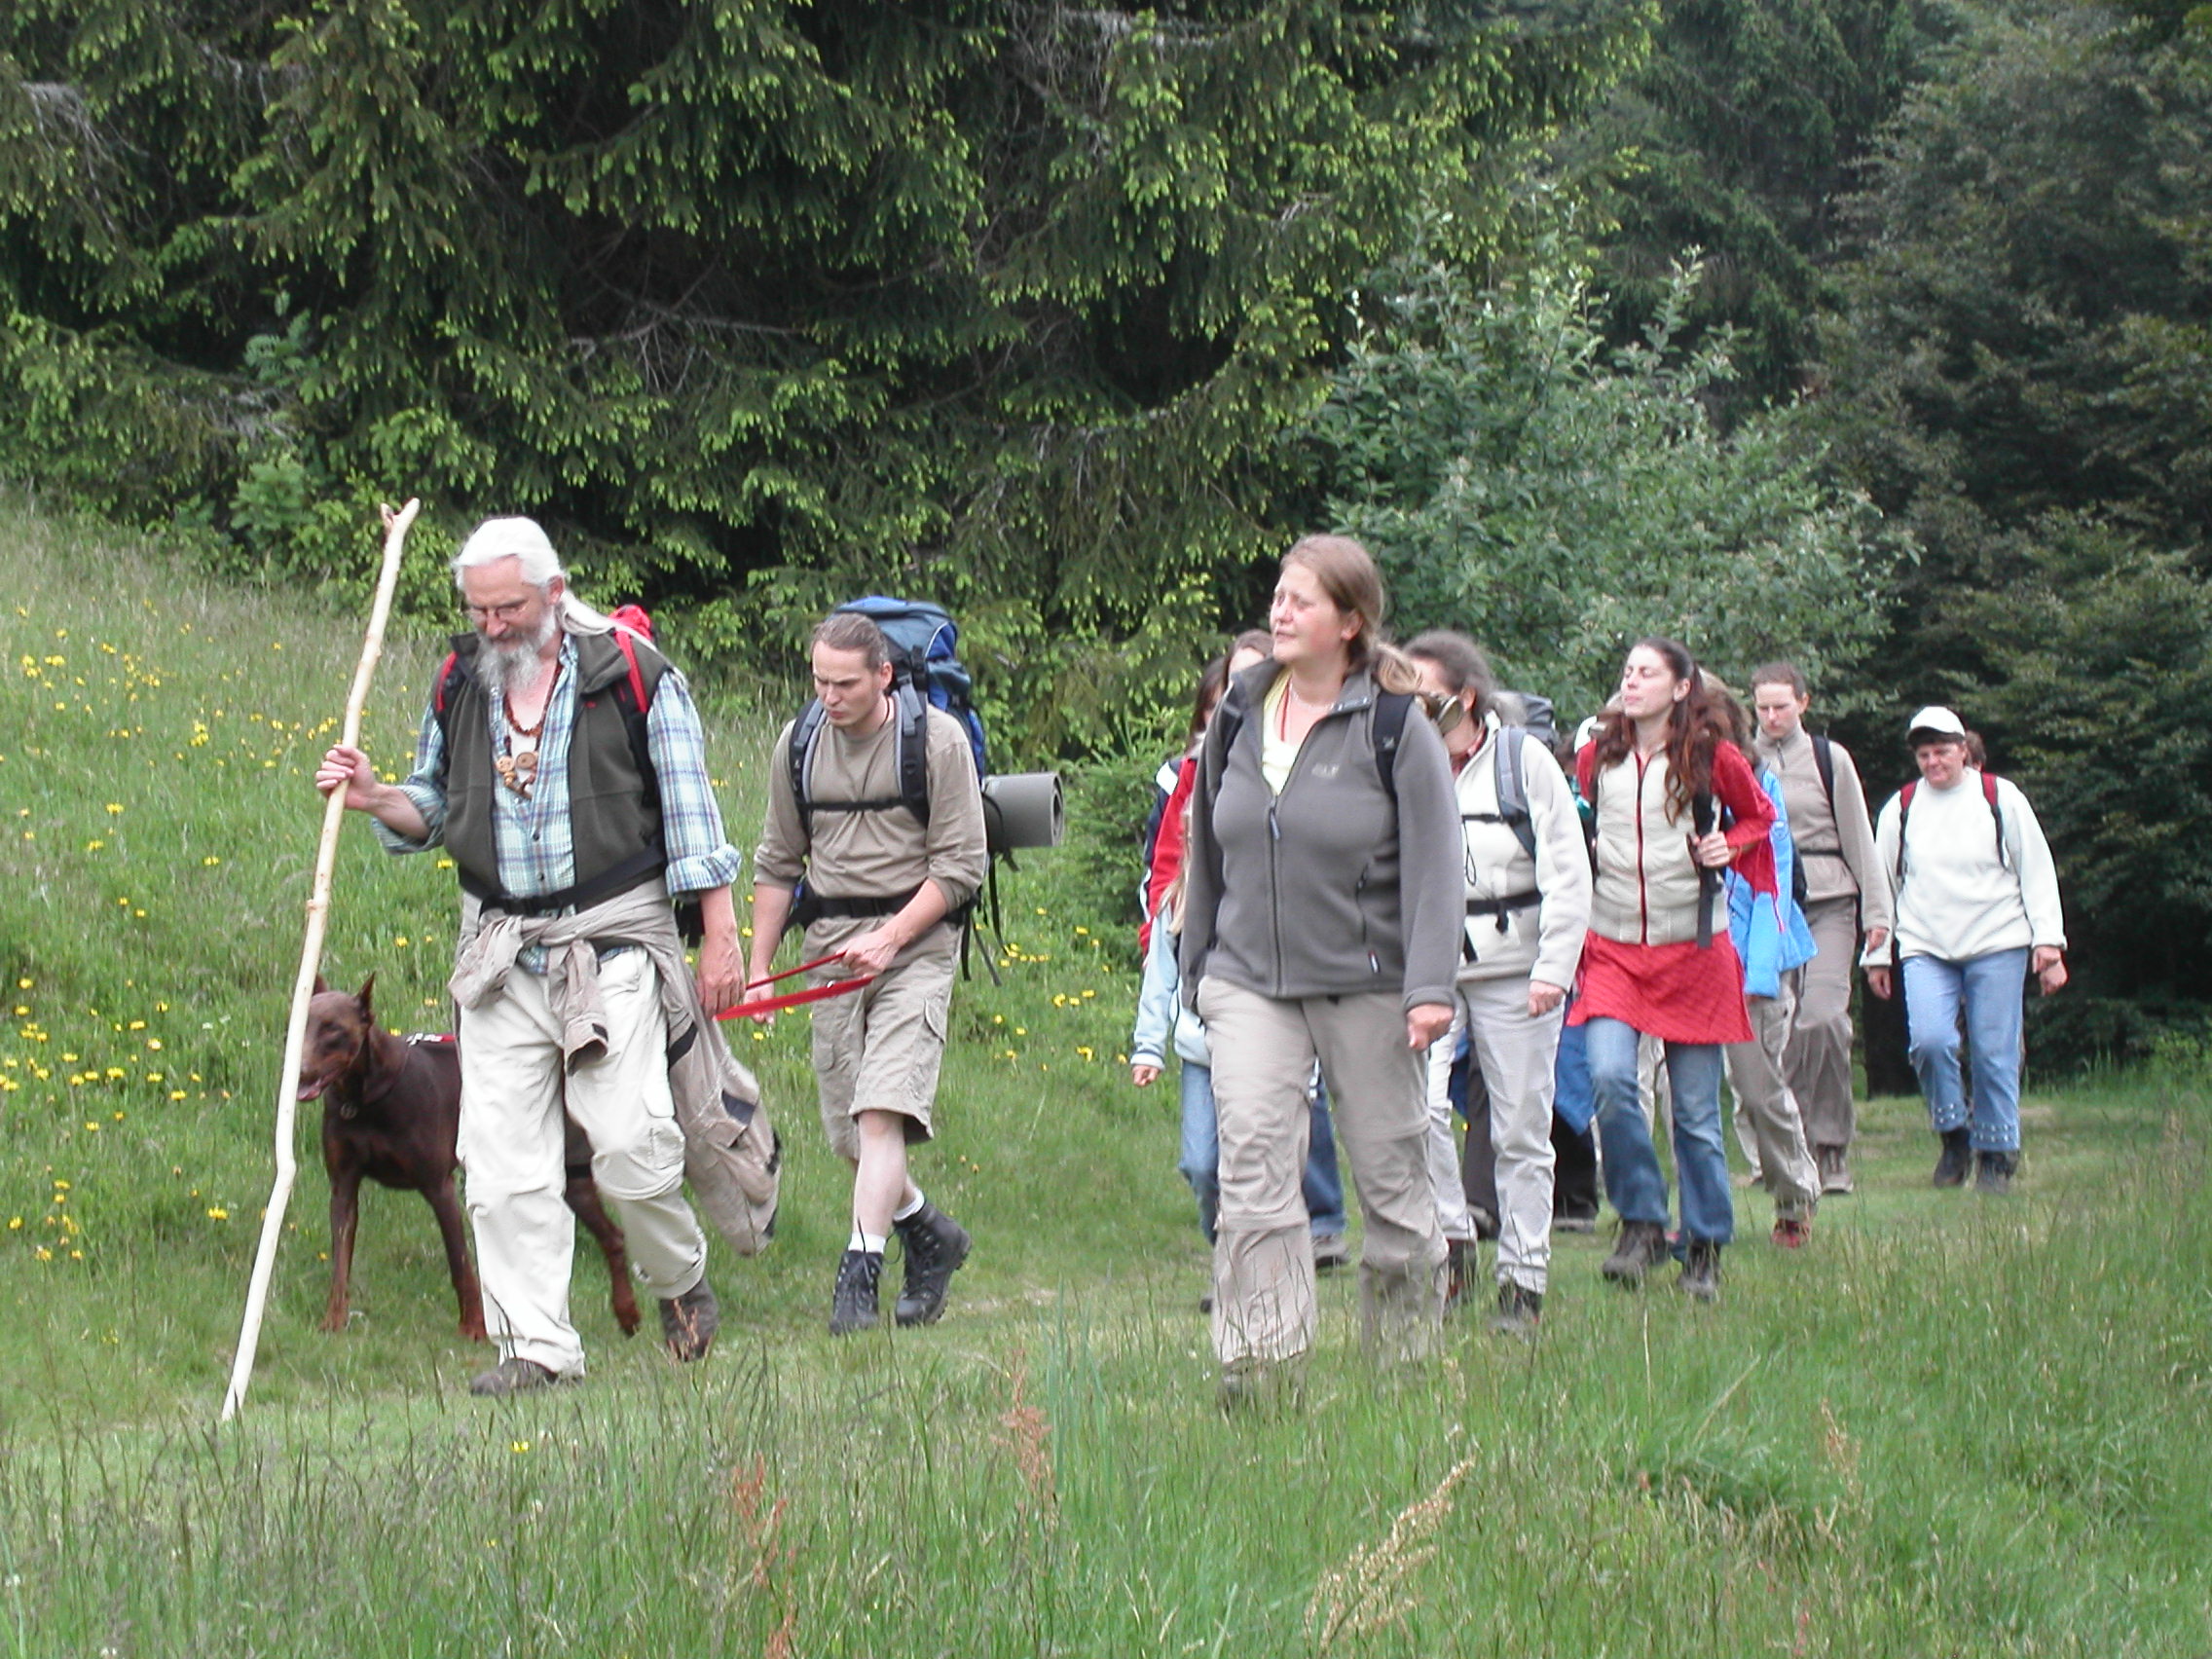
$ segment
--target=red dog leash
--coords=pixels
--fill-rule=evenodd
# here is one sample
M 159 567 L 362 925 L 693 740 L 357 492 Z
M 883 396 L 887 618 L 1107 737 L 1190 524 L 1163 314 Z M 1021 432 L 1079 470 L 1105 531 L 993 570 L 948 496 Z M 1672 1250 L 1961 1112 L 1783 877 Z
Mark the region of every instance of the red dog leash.
M 714 1016 L 718 1021 L 777 1012 L 847 993 L 867 984 L 875 976 L 871 974 L 834 981 L 786 994 L 745 1002 L 722 1011 Z M 840 959 L 832 954 L 749 983 L 748 990 L 804 974 Z

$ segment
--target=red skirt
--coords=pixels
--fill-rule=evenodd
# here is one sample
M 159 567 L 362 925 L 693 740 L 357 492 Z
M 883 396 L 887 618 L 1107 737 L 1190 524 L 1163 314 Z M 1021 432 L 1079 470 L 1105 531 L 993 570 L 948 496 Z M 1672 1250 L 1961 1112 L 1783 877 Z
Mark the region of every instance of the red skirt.
M 1745 1005 L 1743 972 L 1728 933 L 1717 929 L 1709 946 L 1700 948 L 1694 940 L 1661 945 L 1639 945 L 1611 940 L 1593 932 L 1587 933 L 1569 1023 L 1581 1024 L 1596 1016 L 1616 1019 L 1641 1033 L 1667 1041 L 1691 1044 L 1723 1044 L 1751 1041 L 1753 1035 Z

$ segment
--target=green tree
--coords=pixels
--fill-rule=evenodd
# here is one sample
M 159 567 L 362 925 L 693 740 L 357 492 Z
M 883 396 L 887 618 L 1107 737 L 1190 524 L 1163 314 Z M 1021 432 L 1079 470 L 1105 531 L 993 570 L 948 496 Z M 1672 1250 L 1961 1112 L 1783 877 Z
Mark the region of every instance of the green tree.
M 1851 663 L 1869 643 L 1878 595 L 1895 553 L 1869 504 L 1826 484 L 1782 415 L 1756 415 L 1723 435 L 1706 401 L 1729 371 L 1723 337 L 1678 352 L 1672 340 L 1699 277 L 1695 266 L 1678 269 L 1647 340 L 1609 350 L 1588 270 L 1554 235 L 1512 276 L 1484 292 L 1446 260 L 1413 262 L 1386 275 L 1324 408 L 1303 434 L 1301 456 L 1328 495 L 1327 518 L 1368 540 L 1388 571 L 1398 632 L 1438 625 L 1465 629 L 1493 651 L 1512 683 L 1550 694 L 1567 710 L 1593 713 L 1614 686 L 1625 645 L 1645 633 L 1675 634 L 1721 673 L 1741 676 L 1762 659 L 1788 653 L 1817 671 Z
M 1923 72 L 1942 23 L 1930 0 L 1665 0 L 1648 62 L 1562 142 L 1562 159 L 1570 172 L 1602 180 L 1597 199 L 1612 221 L 1600 268 L 1616 338 L 1640 335 L 1667 301 L 1674 263 L 1684 247 L 1703 250 L 1703 276 L 1687 319 L 1695 329 L 1725 325 L 1738 332 L 1731 408 L 1794 393 L 1813 356 L 1825 270 L 1839 252 L 1839 208 L 1877 131 Z
M 1254 0 L 1149 12 L 971 0 L 882 7 L 858 0 L 580 0 L 567 6 L 332 0 L 223 7 L 173 0 L 23 0 L 0 25 L 1 388 L 0 435 L 33 465 L 67 460 L 90 412 L 118 464 L 108 500 L 152 515 L 199 513 L 284 569 L 350 568 L 374 498 L 418 490 L 447 530 L 491 507 L 539 514 L 594 577 L 697 607 L 696 628 L 738 645 L 792 642 L 803 618 L 856 589 L 895 583 L 955 604 L 985 665 L 1021 666 L 985 683 L 1033 747 L 1097 737 L 1132 674 L 1182 655 L 1214 621 L 1222 580 L 1259 548 L 1268 445 L 1315 401 L 1346 288 L 1398 246 L 1417 212 L 1443 203 L 1480 245 L 1497 170 L 1583 104 L 1641 43 L 1641 7 L 1370 6 Z

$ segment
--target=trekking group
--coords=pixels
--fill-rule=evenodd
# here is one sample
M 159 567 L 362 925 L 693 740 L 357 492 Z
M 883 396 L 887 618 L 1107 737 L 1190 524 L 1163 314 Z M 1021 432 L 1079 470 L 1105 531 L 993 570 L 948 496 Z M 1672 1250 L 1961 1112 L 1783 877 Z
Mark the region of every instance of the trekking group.
M 1304 538 L 1283 557 L 1268 622 L 1201 675 L 1185 751 L 1164 772 L 1145 870 L 1144 981 L 1130 1073 L 1140 1087 L 1180 1066 L 1180 1164 L 1214 1254 L 1207 1308 L 1225 1401 L 1265 1399 L 1293 1380 L 1317 1325 L 1316 1272 L 1347 1262 L 1342 1152 L 1361 1206 L 1358 1292 L 1362 1334 L 1386 1361 L 1432 1350 L 1494 1239 L 1495 1328 L 1532 1334 L 1549 1291 L 1552 1234 L 1595 1225 L 1599 1176 L 1621 1223 L 1604 1276 L 1631 1286 L 1677 1254 L 1685 1291 L 1711 1301 L 1735 1223 L 1719 1100 L 1726 1076 L 1784 1247 L 1805 1244 L 1820 1198 L 1853 1190 L 1852 966 L 1884 997 L 1902 984 L 1914 1063 L 1943 1150 L 1936 1180 L 2004 1191 L 2017 1168 L 2022 980 L 2064 984 L 2063 926 L 2049 852 L 2024 795 L 1970 762 L 1971 734 L 1949 709 L 1923 709 L 1906 733 L 1920 775 L 1871 819 L 1851 756 L 1803 728 L 1809 690 L 1788 663 L 1752 674 L 1750 714 L 1675 641 L 1638 641 L 1608 706 L 1558 748 L 1547 703 L 1498 688 L 1476 644 L 1449 631 L 1388 644 L 1380 572 L 1357 541 Z M 315 783 L 370 816 L 390 852 L 446 848 L 462 889 L 454 988 L 463 1067 L 460 1150 L 497 1362 L 471 1388 L 502 1396 L 581 1378 L 585 1355 L 570 1315 L 564 1118 L 577 1123 L 676 1359 L 703 1357 L 720 1317 L 686 1184 L 732 1247 L 750 1255 L 773 1231 L 781 1144 L 714 1019 L 809 1003 L 824 1133 L 853 1171 L 850 1236 L 830 1279 L 831 1333 L 877 1325 L 887 1243 L 902 1240 L 899 1325 L 934 1322 L 973 1240 L 914 1181 L 907 1151 L 930 1140 L 962 926 L 989 868 L 979 739 L 940 611 L 870 600 L 832 612 L 809 645 L 814 700 L 776 736 L 746 947 L 731 892 L 744 862 L 725 836 L 695 706 L 638 613 L 605 617 L 576 601 L 544 532 L 527 519 L 492 519 L 466 540 L 453 568 L 471 623 L 434 682 L 410 773 L 388 784 L 358 749 L 331 748 Z M 786 926 L 803 927 L 804 988 L 767 996 Z M 1679 1196 L 1674 1209 L 1653 1138 L 1663 1101 Z

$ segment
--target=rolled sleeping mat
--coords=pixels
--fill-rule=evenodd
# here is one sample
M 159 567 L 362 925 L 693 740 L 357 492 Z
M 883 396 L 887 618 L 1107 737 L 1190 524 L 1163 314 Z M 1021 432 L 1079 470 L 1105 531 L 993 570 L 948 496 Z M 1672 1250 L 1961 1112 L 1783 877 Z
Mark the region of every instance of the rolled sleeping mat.
M 985 778 L 981 786 L 988 848 L 993 856 L 1022 848 L 1048 848 L 1059 845 L 1064 834 L 1064 802 L 1060 780 L 1054 772 L 1016 774 L 995 774 Z

